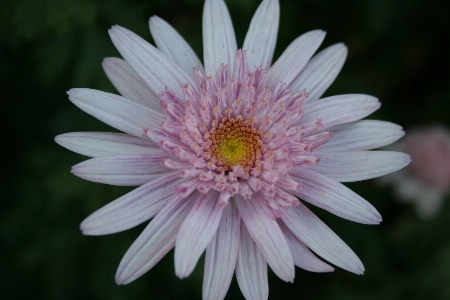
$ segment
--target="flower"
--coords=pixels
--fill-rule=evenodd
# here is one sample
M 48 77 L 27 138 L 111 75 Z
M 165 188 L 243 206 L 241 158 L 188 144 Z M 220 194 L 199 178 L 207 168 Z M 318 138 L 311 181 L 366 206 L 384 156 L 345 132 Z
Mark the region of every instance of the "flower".
M 441 125 L 432 125 L 434 126 L 412 128 L 408 133 L 408 135 L 402 142 L 398 142 L 390 147 L 406 152 L 413 158 L 412 163 L 406 168 L 399 172 L 390 175 L 380 179 L 380 183 L 393 185 L 397 196 L 401 201 L 414 203 L 418 215 L 425 219 L 433 217 L 440 210 L 444 196 L 450 192 L 450 133 L 448 129 Z
M 378 224 L 382 218 L 372 205 L 340 183 L 374 178 L 397 170 L 409 164 L 409 156 L 402 153 L 382 151 L 366 151 L 392 143 L 403 135 L 401 127 L 387 122 L 371 120 L 358 121 L 380 108 L 377 98 L 365 95 L 339 95 L 318 100 L 336 77 L 346 59 L 347 49 L 343 44 L 333 45 L 311 58 L 326 35 L 322 30 L 311 31 L 294 40 L 271 67 L 279 20 L 279 5 L 277 0 L 264 0 L 253 17 L 242 50 L 238 50 L 229 14 L 223 0 L 205 0 L 203 20 L 204 66 L 187 44 L 172 27 L 158 17 L 150 17 L 150 29 L 157 48 L 121 26 L 113 26 L 109 32 L 114 44 L 124 59 L 107 58 L 102 62 L 105 72 L 122 96 L 89 89 L 72 89 L 68 92 L 70 100 L 82 110 L 125 133 L 71 133 L 57 136 L 55 141 L 68 149 L 94 158 L 74 166 L 72 172 L 79 177 L 96 182 L 117 185 L 141 185 L 136 189 L 98 210 L 81 223 L 83 233 L 89 235 L 103 235 L 125 230 L 153 218 L 122 259 L 116 275 L 117 284 L 127 284 L 147 272 L 169 251 L 175 246 L 175 272 L 179 278 L 188 277 L 206 248 L 203 294 L 204 299 L 224 299 L 234 272 L 241 290 L 247 299 L 268 298 L 267 265 L 284 281 L 294 281 L 294 265 L 313 272 L 331 272 L 333 268 L 316 257 L 312 251 L 333 264 L 356 274 L 362 274 L 365 268 L 354 252 L 301 202 L 298 198 L 350 220 L 366 224 Z

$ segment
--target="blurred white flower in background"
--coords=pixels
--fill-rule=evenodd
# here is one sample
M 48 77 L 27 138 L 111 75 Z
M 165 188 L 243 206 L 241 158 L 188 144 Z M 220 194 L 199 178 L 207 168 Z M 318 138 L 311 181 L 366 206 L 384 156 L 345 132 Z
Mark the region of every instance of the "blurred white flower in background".
M 404 202 L 413 203 L 419 216 L 426 219 L 432 217 L 438 212 L 442 205 L 444 199 L 450 189 L 450 131 L 443 126 L 439 125 L 424 127 L 417 127 L 408 131 L 406 137 L 401 141 L 393 145 L 393 149 L 407 153 L 411 155 L 412 161 L 410 165 L 402 170 L 379 179 L 384 184 L 392 184 L 396 195 L 400 201 Z

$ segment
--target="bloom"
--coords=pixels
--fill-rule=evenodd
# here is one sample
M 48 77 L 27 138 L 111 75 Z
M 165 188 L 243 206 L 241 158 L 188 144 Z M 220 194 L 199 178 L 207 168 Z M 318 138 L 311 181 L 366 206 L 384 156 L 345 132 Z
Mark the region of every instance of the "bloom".
M 373 206 L 339 182 L 357 181 L 377 177 L 400 169 L 409 163 L 409 156 L 402 153 L 383 151 L 365 151 L 392 143 L 403 135 L 402 128 L 392 123 L 370 120 L 358 121 L 381 107 L 377 99 L 366 95 L 341 95 L 318 100 L 340 71 L 348 51 L 343 44 L 332 45 L 311 59 L 326 34 L 320 30 L 311 31 L 297 38 L 271 67 L 278 27 L 279 5 L 277 0 L 264 0 L 254 15 L 242 49 L 238 51 L 229 14 L 223 0 L 205 0 L 203 19 L 204 65 L 174 29 L 157 17 L 150 18 L 150 29 L 157 48 L 122 27 L 115 26 L 109 31 L 112 41 L 125 60 L 107 57 L 102 64 L 106 73 L 122 96 L 89 89 L 73 89 L 68 92 L 70 100 L 81 109 L 124 133 L 70 133 L 55 137 L 58 143 L 75 152 L 94 157 L 73 167 L 72 172 L 81 178 L 107 184 L 141 186 L 92 214 L 80 224 L 84 234 L 99 235 L 122 231 L 154 218 L 122 258 L 116 276 L 117 284 L 127 284 L 151 269 L 168 251 L 175 247 L 175 272 L 181 278 L 188 276 L 206 248 L 203 294 L 204 299 L 224 299 L 234 272 L 242 292 L 247 299 L 268 298 L 267 265 L 284 281 L 293 282 L 295 265 L 313 272 L 328 272 L 334 269 L 316 257 L 311 251 L 337 266 L 360 275 L 365 269 L 354 252 L 304 205 L 297 197 L 346 219 L 367 224 L 378 224 L 382 218 Z
M 448 129 L 441 125 L 435 125 L 433 126 L 413 128 L 408 132 L 408 136 L 402 141 L 391 146 L 391 148 L 406 152 L 413 158 L 412 163 L 406 168 L 399 172 L 390 175 L 380 179 L 381 183 L 393 185 L 397 196 L 402 202 L 411 202 L 415 204 L 417 213 L 422 218 L 429 218 L 435 215 L 439 210 L 445 195 L 449 193 L 450 189 L 450 133 Z

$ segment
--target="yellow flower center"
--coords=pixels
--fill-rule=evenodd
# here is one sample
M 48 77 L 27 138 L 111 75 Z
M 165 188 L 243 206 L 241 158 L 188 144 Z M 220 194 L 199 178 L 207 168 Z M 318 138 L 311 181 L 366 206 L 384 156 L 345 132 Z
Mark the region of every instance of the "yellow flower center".
M 232 171 L 232 167 L 239 165 L 243 167 L 247 172 L 258 163 L 262 156 L 260 148 L 261 144 L 262 132 L 257 130 L 251 126 L 251 121 L 243 121 L 242 115 L 234 118 L 223 117 L 220 123 L 216 119 L 212 123 L 212 128 L 209 132 L 205 134 L 207 138 L 206 147 L 210 149 L 206 153 L 207 158 L 216 165 L 219 172 L 224 171 Z

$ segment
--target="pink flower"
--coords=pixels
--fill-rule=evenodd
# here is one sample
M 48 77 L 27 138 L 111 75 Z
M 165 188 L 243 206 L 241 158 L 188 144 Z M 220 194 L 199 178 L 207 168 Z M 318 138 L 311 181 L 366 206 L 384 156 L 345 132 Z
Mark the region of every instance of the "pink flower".
M 72 172 L 79 177 L 96 182 L 117 185 L 136 185 L 140 187 L 100 209 L 81 223 L 81 230 L 88 235 L 102 235 L 122 231 L 154 218 L 129 249 L 120 263 L 116 276 L 117 284 L 127 284 L 147 272 L 169 251 L 175 246 L 175 272 L 179 278 L 188 277 L 206 248 L 203 299 L 224 299 L 234 272 L 242 292 L 247 299 L 264 299 L 268 297 L 267 264 L 282 281 L 294 281 L 294 265 L 313 272 L 331 272 L 333 268 L 316 257 L 313 252 L 333 264 L 356 274 L 362 274 L 365 268 L 354 252 L 301 202 L 299 198 L 346 219 L 365 224 L 378 224 L 382 218 L 372 205 L 340 183 L 375 178 L 395 171 L 409 164 L 409 156 L 398 152 L 366 151 L 392 143 L 403 135 L 402 128 L 392 123 L 370 120 L 358 121 L 381 107 L 379 101 L 371 96 L 354 94 L 335 96 L 318 100 L 339 73 L 347 54 L 347 48 L 342 44 L 333 45 L 311 58 L 326 35 L 322 30 L 311 31 L 294 40 L 277 61 L 271 65 L 279 22 L 279 5 L 277 0 L 264 0 L 253 18 L 242 49 L 238 51 L 229 14 L 223 0 L 205 0 L 203 20 L 204 66 L 187 44 L 170 25 L 157 17 L 150 18 L 150 29 L 157 48 L 122 27 L 114 26 L 109 32 L 113 42 L 125 60 L 107 57 L 102 64 L 106 73 L 122 96 L 89 89 L 73 89 L 68 92 L 70 100 L 82 110 L 125 133 L 70 133 L 55 137 L 58 143 L 75 152 L 94 157 L 73 167 Z
M 429 127 L 420 127 L 412 129 L 404 140 L 393 145 L 392 148 L 398 149 L 409 154 L 413 159 L 411 164 L 400 172 L 385 177 L 381 182 L 387 184 L 392 184 L 399 199 L 405 202 L 411 202 L 415 204 L 418 215 L 423 218 L 429 218 L 435 215 L 439 210 L 445 195 L 449 193 L 450 189 L 450 134 L 449 130 L 442 126 L 433 126 Z

